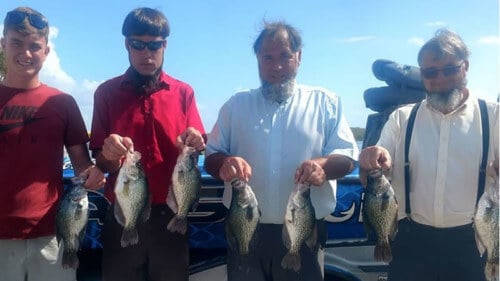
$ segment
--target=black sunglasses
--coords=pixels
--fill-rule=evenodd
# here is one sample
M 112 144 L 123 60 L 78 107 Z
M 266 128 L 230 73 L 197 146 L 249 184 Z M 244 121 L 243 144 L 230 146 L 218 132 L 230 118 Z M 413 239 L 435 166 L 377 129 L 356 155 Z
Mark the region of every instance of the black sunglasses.
M 7 13 L 6 18 L 5 20 L 6 24 L 10 24 L 17 25 L 21 23 L 27 17 L 28 17 L 30 24 L 34 27 L 38 29 L 43 29 L 47 27 L 48 26 L 48 22 L 46 18 L 40 15 L 36 14 L 29 13 L 27 12 L 14 10 Z
M 150 51 L 156 51 L 161 48 L 165 45 L 166 40 L 162 40 L 145 42 L 140 40 L 127 38 L 129 45 L 129 46 L 136 50 L 143 50 L 147 47 Z
M 434 79 L 438 77 L 439 72 L 442 72 L 445 77 L 456 75 L 459 71 L 464 62 L 463 60 L 460 64 L 453 66 L 447 66 L 443 68 L 439 69 L 434 67 L 423 69 L 421 69 L 422 76 L 427 79 Z

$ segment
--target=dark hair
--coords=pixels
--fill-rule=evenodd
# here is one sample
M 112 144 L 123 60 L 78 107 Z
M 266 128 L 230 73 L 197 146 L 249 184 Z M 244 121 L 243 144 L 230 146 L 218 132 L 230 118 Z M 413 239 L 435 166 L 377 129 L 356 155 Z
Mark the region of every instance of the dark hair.
M 20 22 L 15 23 L 10 20 L 8 15 L 10 12 L 8 13 L 4 20 L 3 36 L 6 36 L 8 30 L 14 30 L 22 34 L 28 35 L 31 34 L 36 34 L 41 37 L 43 37 L 48 41 L 49 31 L 49 27 L 47 18 L 42 14 L 36 10 L 32 8 L 28 7 L 19 7 L 11 11 L 12 12 L 16 11 L 25 13 L 31 15 L 35 15 L 39 17 L 47 25 L 42 28 L 37 28 L 31 24 L 28 15 Z
M 287 39 L 293 52 L 297 52 L 301 50 L 302 46 L 302 39 L 300 34 L 297 29 L 290 25 L 282 21 L 276 22 L 264 22 L 264 27 L 257 38 L 253 45 L 254 54 L 258 54 L 262 45 L 263 41 L 267 38 L 276 39 Z M 287 36 L 283 36 L 283 32 L 286 33 Z
M 143 7 L 132 10 L 126 17 L 123 24 L 122 29 L 122 34 L 126 37 L 133 35 L 142 36 L 140 35 L 160 36 L 164 38 L 168 37 L 170 33 L 170 28 L 169 23 L 167 19 L 163 13 L 158 10 L 150 8 Z
M 440 29 L 436 31 L 435 35 L 422 46 L 418 54 L 418 62 L 420 66 L 423 59 L 424 54 L 429 53 L 433 55 L 435 60 L 443 59 L 447 56 L 452 56 L 457 58 L 461 60 L 468 60 L 470 53 L 468 48 L 460 36 L 456 33 L 447 29 Z

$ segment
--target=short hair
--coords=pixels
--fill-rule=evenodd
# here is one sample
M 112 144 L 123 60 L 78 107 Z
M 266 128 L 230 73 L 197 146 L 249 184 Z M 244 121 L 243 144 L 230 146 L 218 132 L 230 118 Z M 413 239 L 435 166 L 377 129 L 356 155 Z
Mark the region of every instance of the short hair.
M 284 32 L 287 34 L 287 38 L 290 44 L 291 50 L 296 53 L 302 49 L 302 39 L 300 34 L 298 30 L 292 26 L 282 21 L 275 22 L 264 22 L 264 27 L 255 41 L 253 45 L 254 54 L 258 54 L 262 46 L 264 39 L 269 38 L 274 39 L 278 39 Z
M 418 54 L 418 62 L 420 66 L 424 55 L 428 53 L 432 54 L 434 60 L 439 60 L 444 58 L 448 56 L 452 56 L 457 58 L 461 60 L 468 60 L 470 55 L 470 51 L 460 36 L 456 33 L 447 29 L 440 29 L 436 31 L 435 35 L 422 46 Z
M 11 22 L 8 16 L 5 17 L 4 22 L 3 36 L 6 36 L 9 30 L 14 30 L 22 34 L 28 35 L 33 34 L 43 37 L 48 41 L 49 31 L 49 27 L 47 18 L 42 14 L 36 10 L 30 7 L 18 7 L 10 12 L 16 11 L 36 15 L 42 18 L 47 24 L 44 28 L 39 29 L 33 26 L 30 22 L 29 18 L 25 16 L 24 20 L 18 23 Z
M 156 36 L 160 36 L 164 38 L 168 37 L 170 33 L 170 28 L 168 20 L 162 12 L 158 10 L 150 8 L 143 7 L 141 8 L 137 8 L 131 11 L 126 17 L 123 24 L 122 29 L 122 34 L 126 37 L 133 35 L 141 36 L 144 35 Z

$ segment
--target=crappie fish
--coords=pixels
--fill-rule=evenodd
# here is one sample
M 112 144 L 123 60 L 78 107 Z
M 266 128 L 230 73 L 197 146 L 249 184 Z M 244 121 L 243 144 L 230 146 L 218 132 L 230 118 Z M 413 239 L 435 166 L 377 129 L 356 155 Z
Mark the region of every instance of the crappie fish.
M 56 216 L 56 226 L 57 238 L 63 242 L 63 247 L 62 264 L 63 268 L 78 268 L 79 264 L 77 253 L 84 238 L 88 219 L 88 209 L 89 203 L 86 189 L 83 187 L 84 179 L 80 177 L 74 177 L 72 180 L 73 185 L 69 187 L 64 191 Z
M 474 219 L 475 240 L 482 258 L 485 252 L 487 253 L 487 260 L 485 266 L 485 276 L 488 281 L 499 280 L 499 198 L 499 194 L 498 177 L 496 174 L 494 184 L 487 186 L 478 203 Z
M 151 208 L 150 196 L 147 181 L 141 163 L 140 164 L 141 154 L 137 151 L 129 151 L 119 171 L 114 190 L 116 196 L 116 200 L 114 206 L 114 215 L 118 223 L 124 227 L 121 239 L 121 246 L 124 247 L 137 244 L 139 240 L 137 229 L 137 224 L 139 220 L 145 221 L 149 219 Z
M 201 175 L 198 166 L 198 152 L 194 147 L 184 146 L 182 153 L 178 156 L 176 164 L 173 171 L 172 180 L 172 185 L 167 196 L 167 204 L 175 214 L 175 215 L 166 227 L 170 231 L 185 234 L 187 230 L 187 216 L 189 211 L 196 208 L 201 188 Z
M 242 180 L 236 179 L 231 182 L 232 188 L 232 197 L 230 207 L 226 219 L 226 238 L 228 243 L 228 247 L 233 250 L 238 250 L 241 255 L 249 254 L 249 245 L 253 237 L 260 218 L 260 212 L 258 208 L 258 203 L 256 197 L 248 183 Z
M 367 179 L 367 185 L 365 190 L 362 214 L 364 224 L 367 235 L 374 231 L 376 238 L 376 243 L 374 251 L 374 260 L 379 261 L 389 262 L 393 259 L 389 242 L 389 238 L 394 239 L 397 232 L 397 227 L 398 223 L 397 219 L 398 205 L 393 189 L 388 179 L 383 175 L 382 170 L 377 169 L 368 172 Z
M 315 211 L 310 199 L 310 186 L 303 184 L 297 184 L 290 195 L 286 211 L 283 227 L 283 231 L 282 235 L 284 244 L 288 250 L 287 254 L 283 257 L 281 265 L 285 269 L 291 269 L 297 272 L 299 271 L 301 267 L 300 250 L 304 242 L 310 249 L 315 249 L 317 246 L 317 235 Z

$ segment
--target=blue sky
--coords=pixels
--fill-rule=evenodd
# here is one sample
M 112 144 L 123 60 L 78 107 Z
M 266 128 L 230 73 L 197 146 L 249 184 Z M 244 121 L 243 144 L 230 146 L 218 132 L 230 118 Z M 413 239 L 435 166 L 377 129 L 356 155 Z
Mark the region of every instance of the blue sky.
M 207 131 L 211 130 L 221 106 L 230 96 L 240 90 L 259 87 L 256 59 L 252 50 L 252 45 L 264 20 L 284 20 L 300 29 L 304 43 L 302 62 L 297 79 L 299 83 L 326 87 L 341 96 L 345 114 L 351 127 L 365 127 L 367 116 L 374 112 L 364 107 L 363 92 L 368 88 L 386 86 L 385 82 L 377 80 L 371 72 L 371 64 L 378 59 L 388 59 L 402 64 L 417 65 L 416 57 L 420 46 L 440 27 L 447 27 L 459 33 L 472 51 L 468 77 L 469 87 L 474 95 L 490 100 L 496 100 L 500 92 L 500 63 L 499 6 L 498 0 L 425 0 L 411 1 L 389 0 L 262 0 L 246 1 L 224 0 L 174 0 L 170 1 L 94 0 L 77 1 L 57 0 L 10 0 L 0 2 L 0 12 L 3 20 L 6 12 L 18 6 L 31 6 L 48 17 L 51 28 L 50 42 L 52 51 L 41 73 L 43 82 L 72 94 L 76 98 L 89 129 L 92 116 L 93 93 L 98 84 L 125 71 L 129 64 L 121 30 L 122 21 L 130 10 L 142 6 L 157 8 L 164 12 L 170 22 L 171 31 L 165 56 L 164 70 L 171 75 L 190 84 L 195 90 L 198 106 Z

